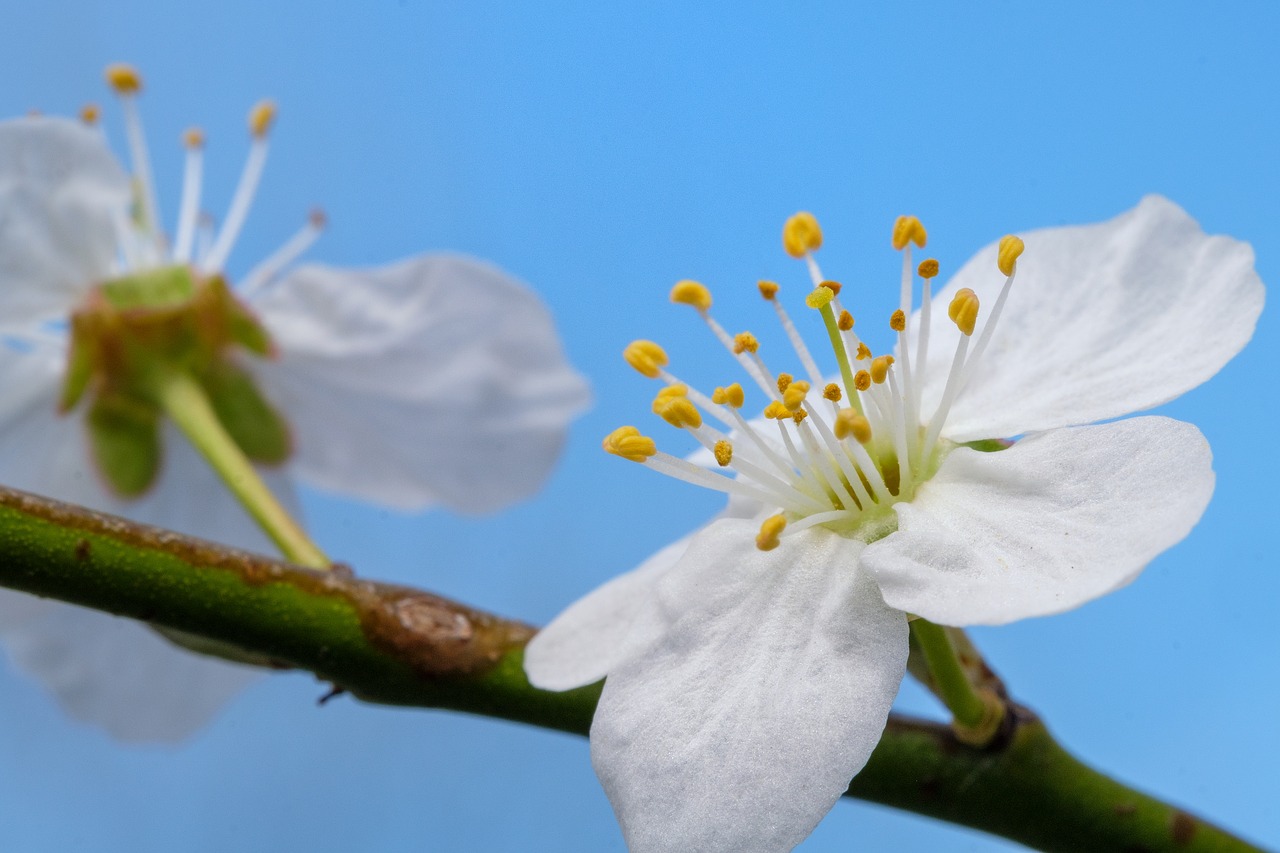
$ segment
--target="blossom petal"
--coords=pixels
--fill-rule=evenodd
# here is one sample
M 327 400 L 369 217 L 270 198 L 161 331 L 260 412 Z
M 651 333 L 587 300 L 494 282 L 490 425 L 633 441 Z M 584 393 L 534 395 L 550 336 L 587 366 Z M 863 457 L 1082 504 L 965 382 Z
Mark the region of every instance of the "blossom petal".
M 905 669 L 908 642 L 905 616 L 884 606 L 873 582 L 857 566 L 862 543 L 816 528 L 796 533 L 771 552 L 756 550 L 754 522 L 730 519 L 716 522 L 694 538 L 682 560 L 659 580 L 656 593 L 669 626 L 659 639 L 609 673 L 591 731 L 592 759 L 632 851 L 786 851 L 803 840 L 842 794 L 877 744 Z
M 231 697 L 262 676 L 259 670 L 189 653 L 175 646 L 141 624 L 88 609 L 0 589 L 0 641 L 14 666 L 39 680 L 75 719 L 100 727 L 119 740 L 134 742 L 173 742 L 185 738 L 209 722 Z
M 262 292 L 255 304 L 280 347 L 281 359 L 260 371 L 268 391 L 295 426 L 297 474 L 320 487 L 408 510 L 439 503 L 468 512 L 490 511 L 529 495 L 542 483 L 561 448 L 568 422 L 586 407 L 589 397 L 584 379 L 567 364 L 549 313 L 534 293 L 492 265 L 461 256 L 436 254 L 417 257 L 375 270 L 345 270 L 315 266 L 304 267 Z
M 130 181 L 105 144 L 102 135 L 70 119 L 26 118 L 0 122 L 0 283 L 0 327 L 15 328 L 55 316 L 65 317 L 78 298 L 108 273 L 116 256 L 117 239 L 114 218 L 127 211 Z
M 653 586 L 683 556 L 690 540 L 686 537 L 658 551 L 635 569 L 611 580 L 576 602 L 535 635 L 525 649 L 524 667 L 531 684 L 545 690 L 567 690 L 599 681 L 621 661 L 627 659 L 632 652 L 649 644 L 662 624 L 653 611 Z
M 1163 197 L 1148 196 L 1134 209 L 1100 224 L 1033 231 L 1022 235 L 1025 245 L 1011 293 L 978 370 L 953 406 L 942 435 L 958 442 L 1001 437 L 1113 418 L 1165 403 L 1209 379 L 1249 342 L 1264 302 L 1264 289 L 1253 267 L 1251 246 L 1224 236 L 1208 236 L 1182 209 Z M 983 318 L 991 310 L 1005 278 L 996 269 L 996 244 L 984 248 L 958 272 L 934 300 L 923 411 L 931 414 L 940 398 L 959 333 L 945 310 L 958 288 L 972 288 L 980 298 Z
M 0 599 L 0 640 L 17 666 L 46 685 L 73 716 L 127 740 L 178 740 L 204 724 L 226 700 L 262 674 L 256 670 L 184 651 L 142 625 L 93 611 L 8 591 Z M 165 432 L 165 458 L 158 484 L 138 501 L 125 501 L 108 492 L 89 460 L 81 413 L 59 418 L 55 412 L 61 357 L 44 348 L 21 354 L 0 344 L 0 381 L 8 391 L 0 401 L 0 483 L 235 546 L 271 553 L 271 544 L 181 435 L 170 427 Z M 265 472 L 268 484 L 291 510 L 297 512 L 293 492 L 282 472 Z
M 1195 426 L 1154 415 L 1094 426 L 1060 429 L 1027 437 L 1009 449 L 988 454 L 962 447 L 952 452 L 910 503 L 897 503 L 898 531 L 867 547 L 862 563 L 874 575 L 888 604 L 945 625 L 997 624 L 1068 610 L 1130 583 L 1154 557 L 1183 539 L 1202 515 L 1214 487 L 1210 448 Z

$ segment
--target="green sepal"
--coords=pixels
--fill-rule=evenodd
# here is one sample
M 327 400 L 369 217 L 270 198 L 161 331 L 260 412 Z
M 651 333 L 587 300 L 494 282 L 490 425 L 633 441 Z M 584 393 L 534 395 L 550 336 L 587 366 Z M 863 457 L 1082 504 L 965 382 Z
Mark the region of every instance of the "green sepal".
M 230 340 L 241 345 L 258 356 L 267 357 L 275 354 L 274 344 L 267 330 L 257 318 L 234 296 L 225 280 L 220 276 L 214 276 L 205 283 L 211 298 L 216 301 L 220 315 L 225 319 L 227 336 Z
M 94 374 L 94 356 L 95 348 L 87 328 L 88 322 L 83 316 L 78 314 L 72 316 L 67 362 L 58 404 L 60 412 L 68 412 L 80 401 Z
M 292 444 L 288 424 L 263 396 L 250 376 L 237 366 L 224 361 L 216 363 L 200 377 L 201 383 L 220 422 L 243 453 L 253 461 L 268 464 L 280 464 L 287 460 L 291 452 Z
M 88 415 L 88 424 L 94 461 L 113 490 L 123 497 L 136 497 L 145 492 L 158 475 L 161 459 L 158 412 L 143 401 L 117 394 L 101 397 L 95 401 Z
M 196 290 L 194 278 L 189 267 L 184 264 L 147 270 L 104 282 L 101 286 L 102 293 L 108 302 L 117 309 L 125 311 L 136 309 L 151 309 L 177 306 L 191 299 Z

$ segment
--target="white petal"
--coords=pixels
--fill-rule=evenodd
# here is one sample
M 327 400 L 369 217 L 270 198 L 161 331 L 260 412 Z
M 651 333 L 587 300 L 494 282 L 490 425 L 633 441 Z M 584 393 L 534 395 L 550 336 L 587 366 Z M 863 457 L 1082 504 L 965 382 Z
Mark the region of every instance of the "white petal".
M 905 668 L 908 642 L 905 617 L 883 605 L 873 582 L 857 566 L 861 543 L 818 528 L 796 533 L 771 553 L 754 549 L 755 523 L 723 519 L 696 536 L 682 560 L 662 577 L 656 589 L 669 626 L 659 640 L 609 673 L 591 731 L 593 761 L 633 851 L 781 851 L 800 843 L 839 798 L 878 742 Z
M 8 592 L 0 601 L 0 638 L 17 666 L 44 683 L 76 718 L 95 724 L 124 740 L 174 740 L 189 734 L 209 719 L 226 700 L 261 675 L 260 671 L 183 651 L 141 625 L 77 607 Z M 21 354 L 0 345 L 0 382 L 7 391 L 0 400 L 0 483 L 258 552 L 274 553 L 269 541 L 180 434 L 170 427 L 165 432 L 165 462 L 158 484 L 137 501 L 125 501 L 110 493 L 90 463 L 81 410 L 61 418 L 54 413 L 62 358 L 45 348 Z M 292 489 L 283 472 L 265 472 L 268 483 L 291 511 L 298 512 Z
M 468 512 L 490 511 L 529 495 L 542 483 L 560 450 L 568 422 L 586 406 L 589 396 L 584 379 L 567 364 L 548 311 L 528 288 L 491 265 L 456 255 L 425 255 L 378 269 L 360 271 L 306 266 L 265 290 L 255 303 L 282 351 L 279 363 L 262 365 L 264 384 L 295 427 L 298 476 L 320 487 L 408 510 L 439 503 Z
M 877 579 L 887 604 L 946 625 L 996 624 L 1069 610 L 1131 582 L 1154 557 L 1183 539 L 1202 515 L 1214 487 L 1210 448 L 1195 426 L 1162 417 L 1141 417 L 1108 424 L 1056 430 L 1028 437 L 1001 452 L 983 453 L 965 448 L 955 449 L 912 502 L 897 504 L 898 531 L 867 547 L 862 562 Z
M 14 666 L 39 680 L 75 719 L 103 728 L 116 739 L 133 742 L 182 740 L 206 724 L 230 698 L 262 675 L 258 670 L 196 655 L 177 648 L 141 624 L 87 609 L 0 589 L 0 642 Z
M 959 442 L 1018 434 L 1122 416 L 1167 402 L 1210 378 L 1250 340 L 1264 301 L 1264 290 L 1254 268 L 1250 245 L 1222 236 L 1207 236 L 1193 219 L 1169 200 L 1151 195 L 1130 211 L 1101 224 L 1038 230 L 1022 235 L 1026 246 L 1008 302 L 979 369 L 953 408 L 942 435 Z M 931 414 L 940 396 L 959 333 L 945 310 L 958 288 L 973 288 L 982 302 L 978 333 L 1005 279 L 997 270 L 995 243 L 980 252 L 960 270 L 934 300 L 923 411 Z
M 99 134 L 72 120 L 47 118 L 27 118 L 0 122 L 0 326 L 12 328 L 53 316 L 65 316 L 83 292 L 107 274 L 116 255 L 116 234 L 113 218 L 125 212 L 129 199 L 129 180 Z

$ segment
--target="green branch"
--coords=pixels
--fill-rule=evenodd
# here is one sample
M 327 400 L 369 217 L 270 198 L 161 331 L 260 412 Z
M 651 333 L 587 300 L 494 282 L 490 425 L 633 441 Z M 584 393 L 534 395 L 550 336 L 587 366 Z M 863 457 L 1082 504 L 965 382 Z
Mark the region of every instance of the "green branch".
M 0 487 L 0 585 L 86 606 L 238 646 L 284 666 L 305 669 L 364 700 L 377 703 L 450 709 L 519 721 L 585 735 L 599 694 L 598 685 L 558 694 L 530 687 L 521 668 L 522 650 L 534 629 L 421 591 L 357 579 L 346 569 L 316 572 Z M 1254 847 L 1191 815 L 1132 790 L 1088 768 L 1063 751 L 1030 712 L 1012 708 L 1005 736 L 981 751 L 961 745 L 946 726 L 893 716 L 872 759 L 850 786 L 849 795 L 991 832 L 1049 851 L 1258 851 Z

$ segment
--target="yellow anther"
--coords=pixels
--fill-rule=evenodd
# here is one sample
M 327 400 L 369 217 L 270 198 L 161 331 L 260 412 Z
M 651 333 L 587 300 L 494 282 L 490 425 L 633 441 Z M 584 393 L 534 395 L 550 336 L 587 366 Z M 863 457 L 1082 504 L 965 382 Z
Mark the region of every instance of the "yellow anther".
M 831 290 L 834 295 L 838 296 L 843 286 L 838 282 L 830 280 L 822 281 L 819 286 Z
M 890 327 L 893 331 L 900 332 L 905 330 L 906 324 L 906 316 L 903 310 L 899 309 L 893 312 L 890 319 Z
M 789 218 L 784 225 L 783 234 L 783 242 L 784 248 L 789 255 L 796 258 L 802 258 L 821 247 L 823 238 L 821 229 L 816 219 L 810 212 L 798 212 Z
M 792 412 L 791 417 L 797 425 L 801 424 L 808 415 L 807 409 L 797 409 Z
M 820 286 L 812 291 L 806 298 L 805 302 L 807 306 L 813 309 L 820 309 L 828 305 L 836 295 L 830 288 Z
M 202 129 L 196 127 L 192 127 L 184 131 L 182 138 L 184 146 L 189 149 L 203 148 L 205 141 L 205 135 Z
M 859 391 L 865 391 L 869 389 L 872 383 L 870 373 L 865 370 L 860 370 L 855 375 L 854 380 L 855 388 Z
M 835 402 L 839 402 L 842 398 L 843 394 L 839 386 L 835 383 L 831 383 L 826 385 L 823 391 L 823 397 L 828 400 Z
M 861 342 L 860 341 L 856 355 L 856 360 L 866 360 L 872 358 L 872 353 L 865 343 Z
M 801 380 L 792 382 L 783 393 L 783 405 L 794 412 L 800 408 L 806 397 L 811 387 L 810 383 Z
M 854 327 L 855 323 L 853 315 L 847 310 L 843 310 L 838 318 L 837 323 L 838 328 L 842 331 L 849 331 Z
M 267 134 L 276 117 L 277 108 L 274 102 L 270 100 L 262 100 L 253 106 L 249 112 L 248 121 L 249 128 L 253 136 L 260 138 Z
M 745 396 L 741 385 L 736 382 L 727 387 L 718 387 L 714 389 L 712 399 L 715 404 L 728 405 L 735 409 L 741 408 L 744 403 Z
M 779 514 L 765 519 L 756 538 L 756 545 L 759 550 L 766 551 L 772 550 L 779 545 L 781 535 L 787 524 L 785 517 Z
M 997 261 L 999 270 L 1007 276 L 1013 275 L 1017 260 L 1023 252 L 1025 247 L 1021 239 L 1013 235 L 1007 235 L 1000 240 L 998 247 L 998 257 Z
M 759 343 L 755 336 L 749 332 L 743 332 L 735 335 L 733 349 L 735 354 L 741 354 L 744 352 L 754 353 L 758 351 Z
M 135 94 L 142 89 L 142 79 L 136 69 L 131 65 L 123 63 L 115 63 L 107 66 L 104 72 L 105 77 L 108 83 L 118 94 L 125 95 Z
M 653 402 L 653 411 L 671 425 L 677 428 L 689 428 L 696 429 L 702 425 L 702 418 L 695 406 L 684 397 L 671 395 L 666 396 L 660 395 Z
M 100 109 L 97 104 L 90 103 L 84 105 L 81 109 L 79 115 L 80 120 L 86 125 L 93 126 L 97 124 L 100 118 Z
M 699 282 L 688 280 L 681 280 L 674 285 L 670 293 L 670 300 L 675 303 L 691 305 L 700 311 L 707 311 L 712 306 L 712 297 L 707 287 Z
M 919 219 L 913 216 L 899 216 L 895 222 L 892 234 L 892 244 L 895 249 L 900 250 L 904 249 L 908 243 L 914 243 L 919 247 L 925 247 L 927 240 L 927 233 Z
M 939 262 L 935 259 L 926 259 L 919 264 L 918 269 L 918 274 L 925 279 L 931 279 L 937 276 L 939 271 Z
M 647 340 L 636 340 L 629 344 L 623 351 L 623 356 L 627 363 L 640 373 L 649 378 L 656 378 L 660 376 L 662 368 L 670 362 L 663 348 L 655 342 Z
M 768 301 L 774 300 L 779 289 L 779 286 L 776 282 L 762 280 L 758 282 L 758 286 L 761 296 Z
M 713 448 L 713 453 L 717 462 L 720 467 L 727 467 L 731 462 L 733 453 L 733 449 L 730 442 L 722 439 L 716 442 Z
M 971 336 L 974 330 L 979 308 L 979 300 L 974 291 L 968 288 L 963 288 L 956 293 L 951 302 L 948 309 L 948 316 L 966 336 Z
M 763 414 L 766 419 L 783 420 L 791 416 L 792 413 L 780 401 L 773 401 L 765 407 Z
M 877 357 L 872 360 L 871 369 L 871 378 L 873 383 L 878 384 L 884 383 L 887 377 L 889 369 L 894 362 L 894 357 L 887 355 Z
M 837 413 L 834 430 L 836 437 L 842 440 L 852 435 L 860 443 L 865 444 L 870 441 L 872 434 L 869 420 L 864 416 L 859 414 L 853 409 L 846 408 Z
M 607 452 L 635 462 L 643 462 L 657 453 L 656 446 L 653 439 L 642 435 L 635 426 L 623 426 L 609 434 L 602 442 L 603 449 Z
M 683 398 L 687 397 L 688 389 L 686 385 L 680 384 L 672 384 L 661 389 L 657 394 L 655 398 L 655 406 L 657 401 L 669 399 L 675 397 Z
M 784 394 L 793 380 L 793 375 L 786 373 L 780 373 L 777 378 L 776 383 L 779 394 Z

